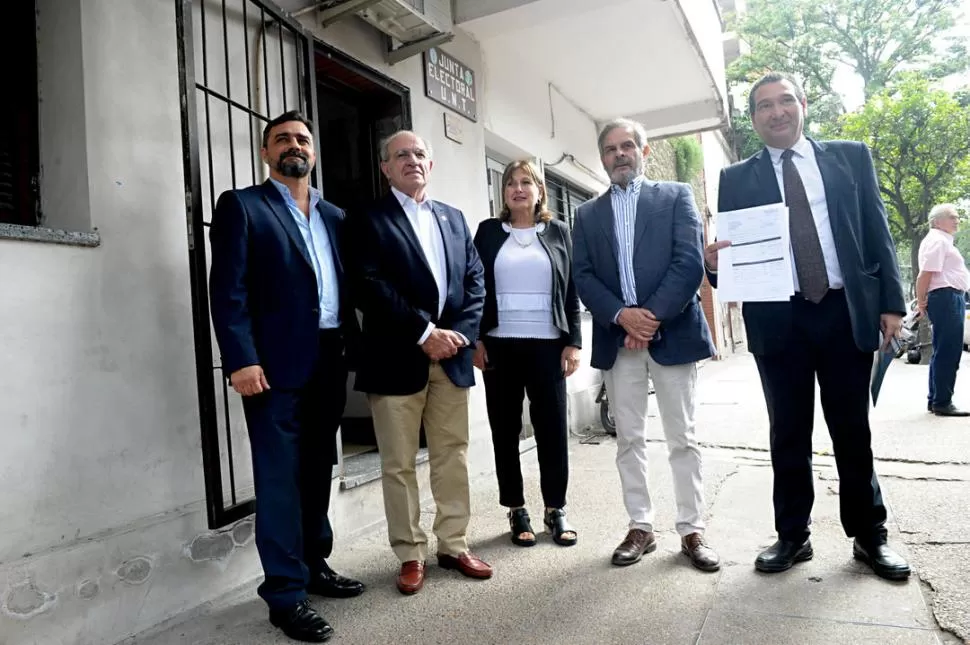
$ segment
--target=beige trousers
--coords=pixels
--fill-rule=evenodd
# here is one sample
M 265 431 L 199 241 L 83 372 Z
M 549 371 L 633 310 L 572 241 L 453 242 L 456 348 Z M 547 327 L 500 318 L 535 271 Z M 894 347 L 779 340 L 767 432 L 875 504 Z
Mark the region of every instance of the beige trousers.
M 648 377 L 652 377 L 663 429 L 665 434 L 677 508 L 676 529 L 681 536 L 704 531 L 704 510 L 702 461 L 695 431 L 695 421 L 697 367 L 695 363 L 666 366 L 655 363 L 648 350 L 636 351 L 620 348 L 613 367 L 604 375 L 610 404 L 614 411 L 617 433 L 617 464 L 625 503 L 630 519 L 630 528 L 654 531 L 654 508 L 648 488 L 648 475 L 646 431 L 649 385 Z
M 416 472 L 416 462 L 421 424 L 424 423 L 429 453 L 431 490 L 437 509 L 433 530 L 438 542 L 438 554 L 458 555 L 467 551 L 466 531 L 470 518 L 470 501 L 467 465 L 467 453 L 469 433 L 468 414 L 468 389 L 456 387 L 438 363 L 431 363 L 429 370 L 429 382 L 421 392 L 405 396 L 369 395 L 369 399 L 382 466 L 382 481 L 385 510 L 391 547 L 401 562 L 427 560 L 427 537 L 420 525 L 420 498 Z

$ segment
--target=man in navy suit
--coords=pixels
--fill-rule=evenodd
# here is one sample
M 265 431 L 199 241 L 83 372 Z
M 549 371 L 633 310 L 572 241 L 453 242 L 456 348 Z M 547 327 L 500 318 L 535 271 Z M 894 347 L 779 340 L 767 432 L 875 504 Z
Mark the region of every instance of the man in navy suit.
M 423 587 L 428 538 L 420 525 L 420 498 L 415 468 L 422 424 L 427 438 L 432 493 L 438 508 L 434 524 L 439 565 L 476 579 L 490 578 L 493 569 L 469 551 L 466 534 L 470 516 L 470 498 L 467 468 L 469 388 L 474 385 L 472 357 L 484 303 L 483 268 L 462 212 L 428 197 L 427 185 L 433 165 L 431 148 L 414 133 L 401 130 L 380 144 L 381 169 L 392 187 L 389 193 L 362 216 L 353 218 L 358 305 L 363 315 L 360 363 L 355 389 L 368 393 L 382 465 L 382 484 L 390 544 L 402 564 L 396 585 L 402 594 L 414 594 Z
M 704 510 L 701 456 L 695 434 L 694 416 L 697 361 L 711 357 L 715 352 L 698 293 L 704 275 L 702 227 L 691 189 L 687 184 L 649 181 L 643 174 L 645 158 L 650 151 L 643 126 L 635 122 L 622 118 L 606 124 L 599 136 L 600 157 L 612 183 L 608 192 L 578 208 L 574 230 L 574 280 L 581 300 L 593 314 L 592 366 L 605 372 L 606 385 L 617 426 L 617 464 L 629 519 L 628 534 L 612 555 L 614 565 L 631 565 L 656 548 L 653 505 L 648 490 L 646 431 L 649 379 L 653 381 L 667 443 L 677 505 L 676 529 L 681 538 L 681 549 L 695 567 L 708 572 L 720 569 L 719 556 L 704 542 Z
M 222 357 L 222 369 L 242 398 L 252 450 L 256 504 L 256 543 L 265 576 L 258 593 L 269 605 L 271 622 L 292 638 L 307 642 L 324 642 L 334 631 L 308 604 L 307 593 L 339 598 L 360 595 L 365 586 L 335 573 L 327 564 L 334 540 L 328 516 L 336 435 L 345 405 L 347 373 L 345 348 L 356 332 L 356 320 L 345 285 L 341 252 L 344 212 L 328 202 L 308 182 L 315 158 L 310 122 L 298 112 L 288 112 L 267 123 L 263 133 L 261 156 L 270 169 L 270 179 L 261 185 L 222 193 L 213 215 L 210 235 L 212 254 L 210 285 L 212 320 Z
M 786 75 L 771 73 L 759 80 L 750 90 L 749 107 L 754 128 L 767 147 L 749 159 L 721 170 L 718 211 L 728 211 L 784 202 L 788 207 L 796 295 L 786 302 L 747 302 L 742 306 L 749 346 L 759 370 L 770 419 L 770 444 L 774 476 L 773 497 L 778 541 L 756 558 L 756 570 L 769 573 L 782 571 L 813 557 L 809 526 L 813 503 L 812 440 L 816 378 L 819 384 L 822 408 L 832 440 L 840 479 L 840 510 L 844 531 L 854 539 L 853 555 L 872 567 L 877 575 L 894 580 L 906 579 L 911 571 L 904 560 L 887 547 L 886 512 L 873 463 L 869 422 L 869 385 L 874 352 L 880 347 L 880 331 L 885 345 L 899 333 L 905 306 L 895 251 L 869 150 L 863 143 L 843 141 L 818 142 L 803 136 L 807 101 L 800 86 Z M 710 281 L 716 287 L 717 251 L 731 243 L 724 239 L 707 247 L 705 254 Z

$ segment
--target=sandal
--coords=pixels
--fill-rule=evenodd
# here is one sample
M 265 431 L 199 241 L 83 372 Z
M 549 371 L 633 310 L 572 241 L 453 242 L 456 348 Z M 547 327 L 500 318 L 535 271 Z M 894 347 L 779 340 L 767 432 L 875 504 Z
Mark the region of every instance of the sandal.
M 565 511 L 561 508 L 557 508 L 546 512 L 544 520 L 544 523 L 552 536 L 554 542 L 562 546 L 572 546 L 576 544 L 578 539 L 577 532 L 568 522 L 565 517 Z M 573 537 L 563 537 L 567 533 L 572 533 Z
M 530 522 L 530 517 L 527 510 L 523 508 L 515 509 L 509 511 L 508 516 L 511 533 L 511 541 L 516 545 L 525 547 L 534 546 L 536 543 L 535 533 Z M 528 533 L 534 536 L 530 539 L 524 539 L 520 537 L 523 533 Z

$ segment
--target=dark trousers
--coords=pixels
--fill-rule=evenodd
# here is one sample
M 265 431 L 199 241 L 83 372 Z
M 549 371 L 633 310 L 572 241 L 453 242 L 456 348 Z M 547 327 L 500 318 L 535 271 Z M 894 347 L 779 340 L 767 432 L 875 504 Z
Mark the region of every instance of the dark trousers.
M 868 542 L 884 543 L 886 539 L 886 512 L 874 467 L 869 422 L 869 389 L 873 354 L 859 350 L 854 341 L 844 290 L 831 290 L 818 305 L 796 296 L 791 299 L 793 329 L 786 348 L 779 352 L 755 356 L 763 387 L 770 421 L 770 448 L 774 475 L 773 494 L 776 531 L 781 539 L 799 541 L 808 538 L 811 511 L 814 503 L 814 487 L 812 467 L 812 437 L 815 403 L 815 380 L 819 385 L 822 409 L 832 441 L 840 480 L 840 515 L 846 535 Z
M 330 555 L 333 543 L 332 529 L 327 514 L 330 500 L 332 469 L 336 454 L 336 437 L 345 404 L 347 375 L 340 332 L 336 330 L 321 330 L 319 353 L 311 380 L 298 390 L 273 389 L 272 376 L 268 377 L 270 390 L 243 400 L 251 445 L 256 498 L 255 539 L 265 577 L 257 592 L 271 608 L 286 608 L 304 600 L 310 576 L 319 570 L 322 561 Z
M 547 507 L 560 508 L 565 505 L 568 476 L 567 423 L 566 414 L 566 389 L 561 357 L 564 346 L 563 340 L 506 339 L 487 337 L 485 341 L 488 363 L 484 375 L 488 416 L 492 434 L 501 506 L 518 507 L 525 505 L 519 450 L 524 394 L 529 394 L 531 422 L 534 428 L 539 464 L 542 496 Z
M 951 404 L 958 370 L 962 355 L 964 320 L 966 306 L 964 293 L 951 288 L 940 288 L 929 292 L 927 300 L 927 312 L 933 327 L 932 334 L 933 355 L 930 362 L 929 379 L 929 403 L 936 407 L 944 407 Z

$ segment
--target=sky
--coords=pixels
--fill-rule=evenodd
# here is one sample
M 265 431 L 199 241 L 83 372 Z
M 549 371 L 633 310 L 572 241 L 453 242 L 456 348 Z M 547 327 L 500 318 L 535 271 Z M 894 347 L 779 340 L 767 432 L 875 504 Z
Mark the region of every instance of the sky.
M 848 111 L 852 111 L 861 106 L 864 102 L 862 82 L 848 67 L 837 69 L 834 81 L 834 89 L 843 95 L 845 105 Z M 955 30 L 955 35 L 963 37 L 965 41 L 970 42 L 970 0 L 963 0 L 963 13 Z M 943 82 L 946 90 L 954 90 L 970 85 L 970 71 L 963 74 L 948 78 Z

